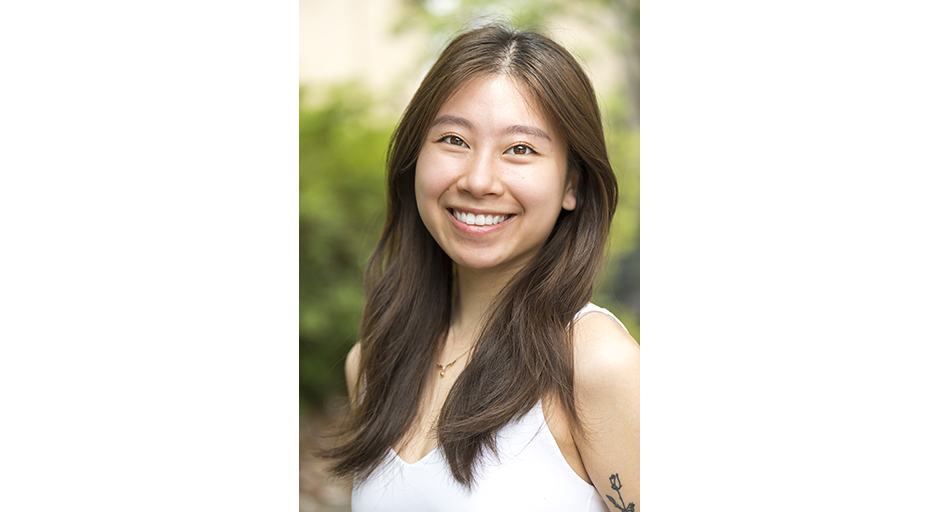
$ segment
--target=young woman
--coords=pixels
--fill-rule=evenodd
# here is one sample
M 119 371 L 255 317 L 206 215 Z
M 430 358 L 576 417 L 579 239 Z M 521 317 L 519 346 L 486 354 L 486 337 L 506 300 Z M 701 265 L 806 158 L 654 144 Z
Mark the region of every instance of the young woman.
M 330 452 L 334 474 L 353 477 L 353 511 L 407 511 L 442 510 L 634 511 L 639 504 L 639 347 L 613 315 L 589 302 L 617 200 L 617 183 L 608 161 L 600 115 L 591 83 L 575 59 L 551 39 L 532 33 L 490 26 L 461 34 L 450 43 L 423 81 L 395 130 L 388 156 L 388 207 L 385 228 L 367 271 L 367 299 L 359 341 L 345 362 L 352 407 L 345 441 Z

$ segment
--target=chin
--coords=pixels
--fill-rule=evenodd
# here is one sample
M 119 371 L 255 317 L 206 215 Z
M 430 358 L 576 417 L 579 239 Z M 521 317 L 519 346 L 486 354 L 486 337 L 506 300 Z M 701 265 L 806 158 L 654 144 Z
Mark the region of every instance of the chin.
M 517 271 L 524 266 L 525 261 L 517 258 L 507 259 L 499 255 L 488 257 L 484 256 L 452 258 L 452 262 L 459 267 L 480 271 L 491 270 L 503 270 L 511 268 L 515 268 Z
M 498 263 L 480 262 L 466 262 L 468 263 L 455 262 L 458 266 L 463 268 L 475 270 L 487 270 L 494 269 L 500 266 Z
M 499 262 L 490 260 L 477 258 L 452 258 L 452 262 L 459 267 L 480 270 L 491 268 L 497 266 Z

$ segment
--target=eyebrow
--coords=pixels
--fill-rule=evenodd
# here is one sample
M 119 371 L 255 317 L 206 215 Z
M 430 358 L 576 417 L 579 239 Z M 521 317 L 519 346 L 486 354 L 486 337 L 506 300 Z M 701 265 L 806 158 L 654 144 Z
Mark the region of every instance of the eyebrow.
M 462 117 L 451 115 L 443 115 L 434 120 L 431 126 L 432 127 L 442 124 L 454 124 L 465 128 L 469 130 L 473 129 L 472 123 L 468 120 Z
M 550 142 L 552 139 L 544 130 L 530 125 L 513 125 L 506 128 L 503 132 L 505 134 L 509 134 L 520 133 L 543 138 Z
M 542 138 L 550 142 L 552 141 L 551 137 L 543 130 L 534 126 L 519 124 L 506 127 L 502 132 L 503 135 L 508 134 L 514 134 L 519 133 Z M 449 115 L 445 114 L 434 120 L 431 126 L 432 127 L 442 124 L 454 124 L 465 128 L 469 130 L 473 130 L 473 124 L 467 119 L 459 116 Z

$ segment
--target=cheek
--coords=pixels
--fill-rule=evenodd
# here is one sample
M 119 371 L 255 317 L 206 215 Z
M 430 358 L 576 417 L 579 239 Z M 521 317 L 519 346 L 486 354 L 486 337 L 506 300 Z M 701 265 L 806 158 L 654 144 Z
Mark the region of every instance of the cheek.
M 555 169 L 547 168 L 527 175 L 523 178 L 517 179 L 510 185 L 517 200 L 532 209 L 539 210 L 560 210 L 565 188 L 565 181 Z
M 416 162 L 415 185 L 415 195 L 421 209 L 423 203 L 427 204 L 431 202 L 436 203 L 442 194 L 449 188 L 451 183 L 446 165 L 446 162 L 442 162 L 440 158 L 434 158 L 433 154 L 423 151 Z
M 426 154 L 422 152 L 416 164 L 415 179 L 415 199 L 417 204 L 418 212 L 425 226 L 433 233 L 435 232 L 434 225 L 434 213 L 437 209 L 438 200 L 445 189 L 440 182 L 440 174 L 432 171 L 435 167 Z

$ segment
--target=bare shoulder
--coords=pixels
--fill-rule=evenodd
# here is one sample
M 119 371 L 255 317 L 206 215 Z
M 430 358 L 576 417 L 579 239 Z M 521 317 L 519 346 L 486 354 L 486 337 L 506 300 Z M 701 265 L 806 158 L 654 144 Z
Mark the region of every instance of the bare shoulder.
M 355 388 L 360 372 L 360 343 L 357 342 L 351 349 L 346 357 L 345 366 L 345 372 L 348 394 L 351 401 L 353 396 L 355 396 Z
M 610 384 L 610 379 L 634 372 L 638 375 L 640 350 L 638 343 L 632 337 L 618 322 L 604 314 L 597 312 L 586 313 L 573 324 L 573 334 L 576 380 L 581 386 L 589 388 L 598 385 Z

